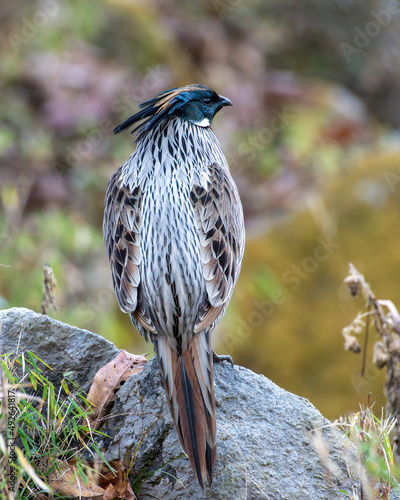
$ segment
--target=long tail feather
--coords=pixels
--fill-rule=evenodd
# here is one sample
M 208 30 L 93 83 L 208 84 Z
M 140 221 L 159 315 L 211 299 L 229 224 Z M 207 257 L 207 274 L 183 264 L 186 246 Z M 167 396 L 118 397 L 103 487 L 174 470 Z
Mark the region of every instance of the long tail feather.
M 211 486 L 216 452 L 216 433 L 213 370 L 213 357 L 209 333 L 200 333 L 191 340 L 186 351 L 182 356 L 178 356 L 170 346 L 168 338 L 157 335 L 153 337 L 156 354 L 158 358 L 162 375 L 164 388 L 166 393 L 169 407 L 182 448 L 187 454 L 193 470 L 203 490 L 206 482 Z

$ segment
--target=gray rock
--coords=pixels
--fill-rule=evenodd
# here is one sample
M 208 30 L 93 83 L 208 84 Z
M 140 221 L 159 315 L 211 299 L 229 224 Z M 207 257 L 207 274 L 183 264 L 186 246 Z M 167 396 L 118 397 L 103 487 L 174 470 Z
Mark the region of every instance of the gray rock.
M 250 500 L 268 499 L 272 500 L 299 499 L 325 500 L 349 498 L 339 490 L 351 493 L 353 484 L 348 477 L 345 457 L 352 454 L 352 446 L 308 401 L 283 390 L 266 378 L 239 366 L 231 367 L 227 362 L 215 366 L 215 384 L 217 411 L 218 447 L 214 482 L 211 490 L 203 494 L 180 447 L 168 410 L 160 378 L 157 361 L 152 359 L 141 373 L 130 378 L 118 392 L 116 403 L 102 430 L 110 436 L 105 455 L 110 459 L 121 457 L 127 465 L 132 465 L 131 477 L 137 488 L 143 482 L 138 495 L 139 499 L 161 498 L 165 500 L 191 499 Z M 93 333 L 70 326 L 25 309 L 15 308 L 0 312 L 2 323 L 0 342 L 2 353 L 30 350 L 54 368 L 53 378 L 60 378 L 65 371 L 73 372 L 71 377 L 87 390 L 96 371 L 118 354 L 119 350 L 111 343 Z M 312 433 L 317 427 L 321 429 L 324 441 L 330 452 L 330 460 L 337 473 L 331 475 L 323 465 L 312 443 Z
M 188 460 L 184 458 L 176 436 L 166 403 L 156 360 L 152 360 L 138 376 L 130 378 L 120 390 L 113 413 L 125 415 L 114 420 L 106 431 L 114 439 L 107 453 L 109 459 L 121 453 L 125 463 L 129 463 L 139 443 L 139 448 L 133 463 L 133 476 L 158 470 L 145 481 L 140 491 L 139 499 L 161 498 L 165 500 L 192 499 L 243 499 L 251 500 L 266 499 L 281 500 L 285 499 L 318 500 L 346 498 L 339 490 L 352 491 L 343 454 L 350 455 L 351 444 L 346 451 L 346 441 L 335 428 L 328 427 L 331 423 L 322 416 L 309 401 L 284 391 L 266 378 L 239 366 L 231 367 L 228 363 L 218 364 L 215 368 L 215 384 L 217 409 L 218 447 L 214 482 L 211 490 L 203 495 L 192 474 Z M 324 440 L 330 451 L 330 459 L 339 471 L 339 478 L 329 476 L 311 442 L 311 432 L 321 427 Z
M 50 371 L 41 365 L 45 374 L 53 383 L 60 380 L 64 373 L 69 373 L 69 378 L 78 384 L 83 390 L 87 391 L 96 372 L 105 364 L 118 355 L 120 351 L 110 342 L 96 334 L 55 320 L 45 315 L 39 314 L 24 308 L 13 308 L 0 311 L 0 320 L 2 324 L 0 335 L 0 350 L 2 354 L 30 351 L 34 353 L 54 370 Z

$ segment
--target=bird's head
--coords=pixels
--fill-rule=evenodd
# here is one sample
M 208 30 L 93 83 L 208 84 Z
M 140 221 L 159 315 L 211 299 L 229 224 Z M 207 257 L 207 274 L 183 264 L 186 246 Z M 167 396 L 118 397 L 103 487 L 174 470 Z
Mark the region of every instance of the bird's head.
M 209 127 L 216 113 L 224 106 L 232 106 L 231 100 L 219 95 L 213 90 L 203 85 L 197 84 L 182 87 L 170 89 L 159 94 L 150 100 L 139 105 L 141 111 L 129 118 L 124 122 L 113 130 L 114 134 L 120 133 L 139 121 L 144 120 L 141 124 L 134 129 L 131 133 L 138 132 L 137 141 L 147 133 L 152 130 L 163 120 L 168 118 L 177 117 L 202 127 Z
M 223 106 L 232 106 L 231 100 L 219 95 L 214 91 L 203 85 L 189 85 L 189 86 L 174 90 L 177 94 L 176 98 L 181 102 L 176 108 L 174 114 L 185 120 L 189 121 L 196 125 L 204 127 L 210 126 L 215 115 Z

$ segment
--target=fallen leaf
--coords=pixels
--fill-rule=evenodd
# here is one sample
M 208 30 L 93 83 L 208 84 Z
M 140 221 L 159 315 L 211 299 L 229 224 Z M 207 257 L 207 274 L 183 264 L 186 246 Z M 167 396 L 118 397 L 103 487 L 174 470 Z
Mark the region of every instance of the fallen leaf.
M 105 492 L 105 489 L 99 486 L 88 478 L 86 484 L 83 480 L 78 471 L 75 462 L 67 463 L 56 459 L 55 469 L 49 474 L 48 479 L 49 485 L 55 493 L 65 496 L 77 498 L 85 497 L 91 499 L 91 498 L 102 499 Z
M 115 395 L 121 386 L 131 375 L 139 373 L 143 368 L 147 360 L 146 358 L 147 354 L 137 356 L 122 350 L 119 355 L 97 372 L 94 378 L 87 398 L 94 412 L 89 416 L 89 420 L 93 429 L 97 429 L 102 419 L 109 411 L 115 399 Z
M 106 489 L 102 500 L 115 500 L 119 499 L 124 500 L 136 500 L 133 490 L 127 476 L 126 468 L 122 460 L 114 460 L 109 463 L 114 468 L 115 474 L 104 466 L 102 471 L 102 475 L 100 479 L 100 485 Z

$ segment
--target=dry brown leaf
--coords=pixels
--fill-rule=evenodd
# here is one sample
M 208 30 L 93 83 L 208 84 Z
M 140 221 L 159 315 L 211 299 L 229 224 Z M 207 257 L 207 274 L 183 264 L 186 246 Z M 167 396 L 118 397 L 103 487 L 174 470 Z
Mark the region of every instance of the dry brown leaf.
M 100 461 L 92 462 L 86 464 L 87 468 L 86 472 L 88 480 L 86 485 L 77 472 L 75 459 L 67 463 L 61 461 L 57 461 L 57 467 L 49 476 L 48 480 L 50 485 L 54 492 L 67 496 L 78 498 L 84 498 L 102 500 L 136 500 L 136 499 L 127 476 L 126 468 L 122 460 L 114 460 L 109 462 L 112 470 L 104 463 Z
M 119 499 L 124 500 L 136 500 L 136 499 L 127 476 L 126 468 L 122 460 L 116 460 L 109 462 L 115 471 L 115 475 L 104 465 L 102 472 L 102 476 L 99 484 L 106 490 L 102 500 L 115 500 Z
M 94 413 L 89 416 L 90 422 L 93 429 L 98 427 L 102 418 L 106 415 L 115 399 L 115 394 L 121 386 L 131 375 L 139 373 L 143 368 L 147 360 L 146 358 L 147 354 L 137 356 L 122 350 L 119 355 L 97 372 L 93 380 L 87 399 L 91 403 Z
M 99 486 L 89 479 L 88 478 L 87 485 L 77 471 L 76 464 L 72 462 L 68 463 L 57 460 L 55 469 L 49 474 L 48 479 L 49 485 L 55 493 L 62 495 L 76 498 L 85 497 L 85 498 L 102 499 L 105 492 L 105 489 Z

